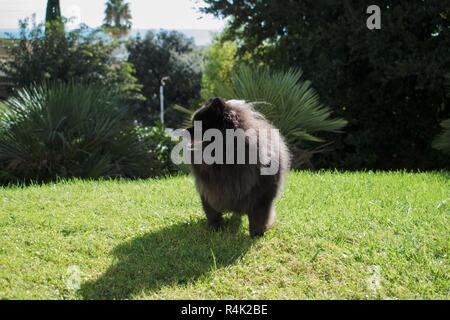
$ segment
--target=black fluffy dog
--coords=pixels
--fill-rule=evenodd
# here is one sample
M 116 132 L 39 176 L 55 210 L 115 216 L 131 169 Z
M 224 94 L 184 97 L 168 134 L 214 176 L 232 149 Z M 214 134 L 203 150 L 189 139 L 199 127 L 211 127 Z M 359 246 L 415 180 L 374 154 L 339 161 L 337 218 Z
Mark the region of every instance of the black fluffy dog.
M 271 228 L 275 219 L 274 201 L 282 188 L 285 176 L 289 169 L 290 163 L 290 154 L 282 138 L 274 127 L 268 123 L 262 115 L 256 112 L 250 104 L 238 100 L 225 101 L 219 98 L 215 98 L 210 100 L 193 115 L 193 122 L 198 121 L 202 123 L 202 134 L 209 129 L 218 129 L 223 135 L 224 154 L 221 163 L 206 164 L 203 160 L 200 164 L 192 164 L 192 170 L 209 226 L 215 229 L 221 228 L 222 222 L 222 213 L 231 212 L 248 215 L 250 232 L 251 237 L 263 236 L 265 232 Z M 227 129 L 241 129 L 245 131 L 245 164 L 237 164 L 237 142 L 234 148 L 234 164 L 228 164 L 226 160 L 227 154 L 226 146 L 228 141 L 226 133 Z M 258 157 L 256 162 L 250 163 L 250 151 L 257 151 Z M 263 175 L 261 169 L 266 168 L 276 168 L 273 174 Z M 192 142 L 202 145 L 202 149 L 214 141 L 196 141 Z M 194 127 L 188 130 L 194 136 Z M 265 135 L 260 135 L 261 130 L 269 133 Z

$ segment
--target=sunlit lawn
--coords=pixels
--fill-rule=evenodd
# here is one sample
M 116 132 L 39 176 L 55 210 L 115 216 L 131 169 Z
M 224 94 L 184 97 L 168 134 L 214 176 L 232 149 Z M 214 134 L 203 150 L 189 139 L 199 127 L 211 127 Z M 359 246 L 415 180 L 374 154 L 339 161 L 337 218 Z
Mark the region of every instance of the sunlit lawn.
M 71 181 L 39 186 L 0 188 L 0 298 L 9 299 L 245 299 L 380 299 L 426 299 L 430 298 L 449 299 L 449 253 L 450 175 L 446 173 L 316 173 L 300 172 L 291 174 L 283 197 L 278 204 L 278 220 L 275 228 L 265 238 L 254 240 L 249 239 L 247 219 L 230 218 L 224 231 L 215 234 L 206 229 L 204 218 L 191 177 L 178 177 L 161 180 L 135 181 L 107 181 L 99 182 Z M 80 270 L 80 282 L 76 277 Z

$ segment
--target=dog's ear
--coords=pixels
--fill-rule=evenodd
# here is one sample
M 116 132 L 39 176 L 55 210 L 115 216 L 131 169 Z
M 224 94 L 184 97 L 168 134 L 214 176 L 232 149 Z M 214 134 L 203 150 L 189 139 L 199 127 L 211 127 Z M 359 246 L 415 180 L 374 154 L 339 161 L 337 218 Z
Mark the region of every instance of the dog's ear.
M 218 112 L 222 113 L 226 106 L 226 102 L 223 99 L 216 97 L 211 99 L 207 102 L 207 106 L 212 109 Z
M 209 106 L 223 122 L 223 127 L 227 129 L 236 129 L 239 125 L 239 121 L 237 113 L 231 108 L 229 107 L 225 101 L 221 98 L 216 97 L 209 100 L 208 103 Z

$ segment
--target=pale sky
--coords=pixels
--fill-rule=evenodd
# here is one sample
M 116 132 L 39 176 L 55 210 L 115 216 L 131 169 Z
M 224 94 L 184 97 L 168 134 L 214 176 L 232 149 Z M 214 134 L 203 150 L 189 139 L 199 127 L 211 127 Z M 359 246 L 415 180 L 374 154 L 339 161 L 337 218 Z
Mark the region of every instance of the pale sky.
M 220 30 L 225 24 L 224 20 L 219 20 L 209 15 L 205 15 L 198 12 L 197 8 L 204 3 L 200 0 L 128 0 L 131 8 L 133 27 L 135 29 L 197 29 Z M 18 28 L 18 20 L 30 16 L 35 13 L 39 22 L 44 21 L 47 0 L 0 0 L 0 29 Z M 76 24 L 81 22 L 86 24 L 91 27 L 99 27 L 102 23 L 104 16 L 104 11 L 106 0 L 60 0 L 62 14 L 66 17 L 75 17 Z

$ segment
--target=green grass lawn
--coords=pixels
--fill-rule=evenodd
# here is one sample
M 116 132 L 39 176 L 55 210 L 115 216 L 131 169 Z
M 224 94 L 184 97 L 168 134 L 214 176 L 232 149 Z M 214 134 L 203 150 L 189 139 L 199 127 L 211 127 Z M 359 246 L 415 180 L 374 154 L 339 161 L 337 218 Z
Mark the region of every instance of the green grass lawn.
M 289 176 L 284 196 L 278 201 L 278 218 L 276 227 L 260 240 L 249 239 L 247 218 L 229 217 L 225 230 L 216 234 L 206 229 L 204 216 L 191 177 L 177 177 L 163 180 L 86 182 L 72 181 L 40 186 L 0 188 L 0 298 L 7 299 L 293 299 L 429 299 L 450 299 L 449 252 L 450 175 L 446 173 L 318 173 L 298 172 Z M 80 285 L 77 290 L 77 269 L 80 275 Z

